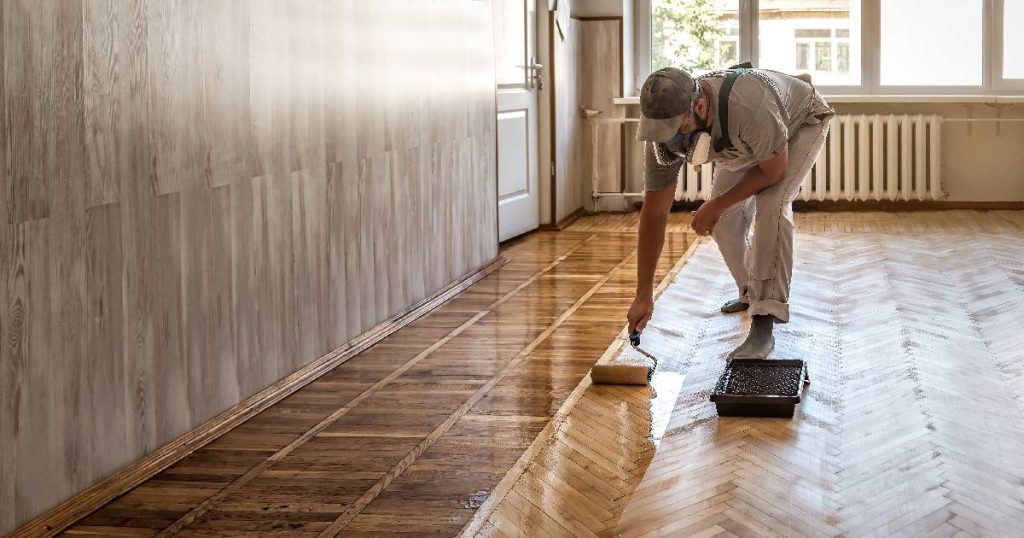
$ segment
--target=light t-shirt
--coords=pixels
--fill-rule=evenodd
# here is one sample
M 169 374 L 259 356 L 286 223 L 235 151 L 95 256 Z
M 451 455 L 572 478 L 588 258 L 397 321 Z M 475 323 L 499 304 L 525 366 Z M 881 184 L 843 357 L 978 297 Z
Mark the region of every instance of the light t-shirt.
M 728 170 L 738 170 L 760 161 L 768 160 L 804 125 L 817 124 L 835 113 L 811 85 L 797 78 L 775 71 L 755 69 L 747 72 L 737 78 L 729 96 L 729 132 L 733 147 L 711 152 L 710 160 Z M 685 161 L 680 158 L 659 161 L 655 156 L 654 142 L 646 142 L 645 147 L 645 189 L 654 192 L 676 183 L 679 170 Z M 728 72 L 716 72 L 698 77 L 698 81 L 707 83 L 711 89 L 711 111 L 714 123 L 711 133 L 713 149 L 722 136 L 719 123 L 718 104 L 719 92 Z

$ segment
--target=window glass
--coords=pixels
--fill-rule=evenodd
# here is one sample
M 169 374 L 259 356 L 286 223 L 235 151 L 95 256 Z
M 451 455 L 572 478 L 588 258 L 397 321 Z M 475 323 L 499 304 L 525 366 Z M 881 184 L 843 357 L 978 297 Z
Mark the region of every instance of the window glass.
M 1003 78 L 1014 79 L 1024 79 L 1024 30 L 1024 0 L 1005 0 L 1003 10 Z
M 981 85 L 983 76 L 982 32 L 983 0 L 881 0 L 880 82 L 884 85 L 919 86 L 938 85 Z
M 684 68 L 694 74 L 725 68 L 738 63 L 739 43 L 739 0 L 651 0 L 652 16 L 652 71 L 668 66 Z
M 861 17 L 859 0 L 759 0 L 759 66 L 788 73 L 810 73 L 815 85 L 857 85 L 861 84 L 860 37 Z

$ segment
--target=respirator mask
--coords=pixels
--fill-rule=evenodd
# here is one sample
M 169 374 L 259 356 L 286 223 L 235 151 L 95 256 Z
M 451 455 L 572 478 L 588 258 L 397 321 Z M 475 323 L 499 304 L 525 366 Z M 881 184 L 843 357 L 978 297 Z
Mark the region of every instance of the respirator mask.
M 692 112 L 699 128 L 688 134 L 676 133 L 675 137 L 664 144 L 654 143 L 655 156 L 660 165 L 674 165 L 686 162 L 698 168 L 709 161 L 711 150 L 711 137 L 707 123 L 697 116 L 695 112 Z
M 709 133 L 702 131 L 696 131 L 687 135 L 679 134 L 667 143 L 653 143 L 654 152 L 657 162 L 661 165 L 679 165 L 685 162 L 698 168 L 709 161 L 711 144 L 711 137 Z

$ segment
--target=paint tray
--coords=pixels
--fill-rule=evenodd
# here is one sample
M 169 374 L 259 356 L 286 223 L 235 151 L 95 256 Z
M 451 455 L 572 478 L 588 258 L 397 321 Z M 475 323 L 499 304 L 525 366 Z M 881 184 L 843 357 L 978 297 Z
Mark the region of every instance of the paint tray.
M 723 416 L 780 417 L 792 417 L 803 387 L 808 381 L 806 366 L 803 360 L 795 360 L 734 359 L 728 363 L 710 398 L 716 404 L 718 415 Z

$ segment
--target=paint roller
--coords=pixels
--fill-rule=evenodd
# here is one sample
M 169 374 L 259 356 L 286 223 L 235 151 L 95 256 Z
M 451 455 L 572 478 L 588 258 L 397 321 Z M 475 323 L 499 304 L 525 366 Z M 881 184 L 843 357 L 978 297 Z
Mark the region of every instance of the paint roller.
M 634 349 L 651 361 L 651 365 L 618 363 L 606 364 L 595 364 L 592 368 L 590 373 L 592 382 L 596 384 L 631 385 L 647 385 L 650 381 L 657 366 L 658 361 L 654 356 L 639 347 L 640 343 L 640 332 L 634 332 L 629 334 L 629 342 Z

